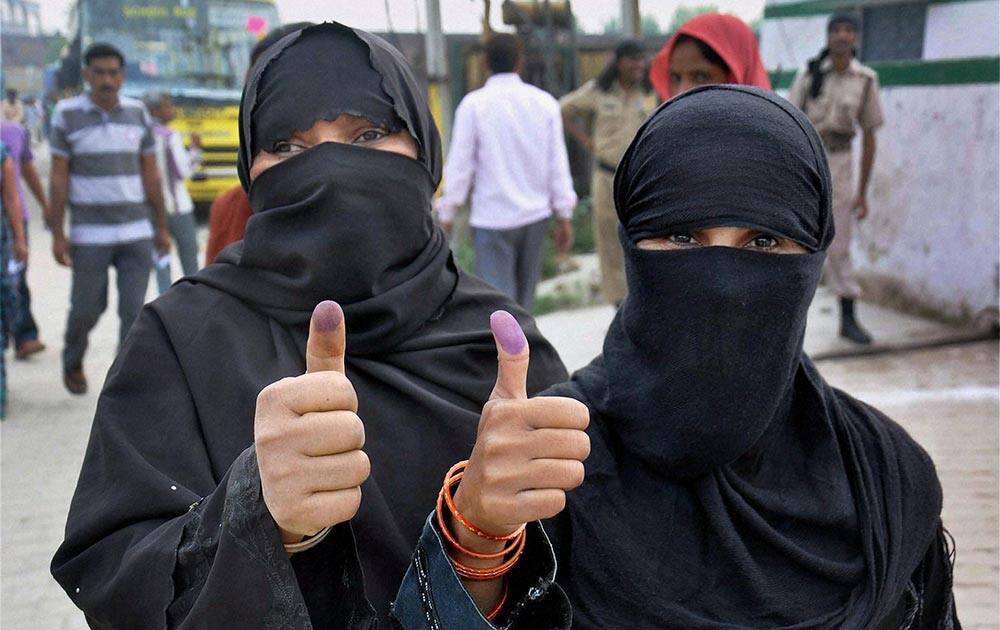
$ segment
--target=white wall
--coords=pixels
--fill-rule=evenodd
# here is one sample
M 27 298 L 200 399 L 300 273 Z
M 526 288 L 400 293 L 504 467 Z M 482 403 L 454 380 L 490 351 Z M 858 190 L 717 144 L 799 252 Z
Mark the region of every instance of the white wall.
M 996 321 L 1000 271 L 1000 83 L 980 84 L 882 87 L 886 125 L 878 132 L 878 148 L 869 195 L 871 214 L 857 229 L 853 256 L 868 299 L 958 320 Z M 924 47 L 924 60 L 994 57 L 1000 54 L 1000 2 L 989 0 L 928 5 Z M 799 68 L 824 45 L 827 15 L 764 20 L 761 32 L 761 49 L 768 70 Z M 860 158 L 859 141 L 855 142 L 855 157 Z M 768 6 L 783 3 L 769 0 Z
M 878 152 L 869 194 L 870 216 L 860 226 L 854 250 L 857 269 L 867 292 L 873 298 L 961 320 L 984 319 L 995 321 L 1000 253 L 1000 210 L 998 146 L 1000 110 L 1000 84 L 920 87 L 900 87 L 882 90 L 886 124 L 878 133 Z
M 1000 4 L 994 0 L 984 0 L 975 2 L 966 2 L 930 5 L 928 8 L 924 42 L 924 59 L 937 59 L 988 56 L 997 56 L 1000 52 Z
M 779 19 L 771 19 L 763 21 L 760 37 L 762 54 L 766 67 L 770 70 L 797 70 L 805 67 L 807 61 L 818 54 L 826 42 L 826 28 L 828 16 L 822 15 Z

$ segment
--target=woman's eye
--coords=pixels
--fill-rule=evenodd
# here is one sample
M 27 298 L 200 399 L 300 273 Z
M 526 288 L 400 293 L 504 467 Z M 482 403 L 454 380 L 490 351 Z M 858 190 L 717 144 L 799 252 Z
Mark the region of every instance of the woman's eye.
M 694 82 L 700 84 L 704 84 L 712 80 L 708 73 L 704 72 L 697 72 L 694 77 Z
M 680 82 L 681 81 L 681 77 L 679 74 L 675 73 L 670 73 L 669 77 L 671 82 L 675 84 Z
M 779 244 L 778 240 L 775 237 L 763 236 L 758 236 L 751 240 L 748 245 L 754 249 L 769 250 L 776 248 Z
M 364 143 L 373 142 L 384 138 L 387 134 L 385 131 L 377 129 L 371 129 L 364 132 L 355 139 L 354 143 Z
M 672 243 L 678 245 L 690 245 L 698 243 L 691 234 L 684 234 L 671 234 L 666 238 Z
M 277 142 L 273 148 L 272 153 L 283 154 L 287 154 L 296 152 L 305 148 L 301 146 L 287 142 Z

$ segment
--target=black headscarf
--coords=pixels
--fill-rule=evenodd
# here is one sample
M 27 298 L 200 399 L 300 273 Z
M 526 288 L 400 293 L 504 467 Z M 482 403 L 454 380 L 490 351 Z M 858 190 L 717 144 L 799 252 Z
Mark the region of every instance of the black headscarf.
M 421 89 L 402 55 L 381 38 L 331 22 L 292 33 L 270 48 L 256 64 L 246 85 L 240 110 L 240 147 L 238 169 L 253 210 L 243 241 L 225 249 L 214 264 L 199 274 L 199 280 L 243 298 L 283 324 L 305 324 L 316 303 L 335 295 L 353 326 L 347 343 L 354 353 L 371 353 L 390 347 L 410 334 L 439 309 L 454 288 L 457 277 L 444 234 L 435 227 L 428 207 L 441 175 L 441 141 Z M 317 120 L 332 120 L 345 113 L 366 118 L 390 131 L 405 128 L 416 141 L 420 155 L 416 161 L 402 155 L 339 143 L 325 143 L 277 164 L 251 182 L 248 174 L 255 154 L 291 137 L 293 131 L 309 129 Z
M 102 393 L 91 439 L 67 525 L 66 539 L 53 562 L 53 574 L 96 627 L 156 627 L 166 619 L 181 627 L 306 628 L 366 627 L 367 600 L 384 622 L 445 471 L 471 451 L 481 410 L 496 378 L 496 350 L 489 328 L 490 313 L 501 308 L 516 314 L 533 346 L 529 388 L 533 393 L 567 377 L 553 348 L 541 338 L 529 315 L 481 281 L 457 271 L 442 234 L 431 222 L 431 197 L 440 175 L 440 142 L 421 90 L 401 54 L 376 36 L 335 24 L 321 24 L 284 37 L 254 67 L 241 104 L 241 173 L 246 181 L 253 147 L 347 111 L 409 131 L 420 147 L 420 159 L 333 142 L 317 145 L 266 170 L 248 186 L 253 211 L 244 240 L 224 250 L 217 263 L 184 280 L 146 308 L 132 329 Z M 261 389 L 284 377 L 302 375 L 309 317 L 316 303 L 336 299 L 344 308 L 347 332 L 346 372 L 357 393 L 371 467 L 358 515 L 313 549 L 288 560 L 261 498 L 253 448 L 254 405 Z
M 871 408 L 827 386 L 802 351 L 807 312 L 833 232 L 830 216 L 830 177 L 821 141 L 804 115 L 780 97 L 752 87 L 726 85 L 695 89 L 666 102 L 639 130 L 616 172 L 614 194 L 620 220 L 629 292 L 606 337 L 603 355 L 550 393 L 577 397 L 591 407 L 593 449 L 585 483 L 570 495 L 566 514 L 553 526 L 560 553 L 560 582 L 570 595 L 577 626 L 653 628 L 820 627 L 870 628 L 898 604 L 911 575 L 939 530 L 940 488 L 930 459 L 897 425 Z M 719 226 L 743 226 L 799 242 L 809 253 L 787 255 L 721 247 L 668 251 L 639 249 L 639 240 Z

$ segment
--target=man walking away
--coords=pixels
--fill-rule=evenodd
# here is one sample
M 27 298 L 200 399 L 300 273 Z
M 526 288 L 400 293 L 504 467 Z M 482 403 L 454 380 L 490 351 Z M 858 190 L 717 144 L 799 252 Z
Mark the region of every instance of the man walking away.
M 567 252 L 573 243 L 572 213 L 577 201 L 572 185 L 559 106 L 551 95 L 522 81 L 517 73 L 521 60 L 520 44 L 514 35 L 500 34 L 491 38 L 484 51 L 491 76 L 484 87 L 468 94 L 456 109 L 449 154 L 444 174 L 445 189 L 435 206 L 442 228 L 450 234 L 456 212 L 472 191 L 470 224 L 473 229 L 477 274 L 530 311 L 534 301 L 535 287 L 541 275 L 543 247 L 551 215 L 556 214 L 555 239 L 559 251 Z
M 624 40 L 616 47 L 613 59 L 598 77 L 586 83 L 560 99 L 564 123 L 568 133 L 593 155 L 593 169 L 590 189 L 593 209 L 593 229 L 600 266 L 602 296 L 609 303 L 617 305 L 625 298 L 626 289 L 623 252 L 618 237 L 618 217 L 615 210 L 612 192 L 615 169 L 636 132 L 657 106 L 657 98 L 646 78 L 647 68 L 644 47 L 639 40 Z M 577 124 L 577 117 L 584 119 L 591 132 Z
M 15 187 L 22 214 L 22 223 L 26 237 L 28 232 L 29 212 L 22 182 L 26 183 L 42 209 L 43 217 L 47 211 L 48 204 L 40 178 L 34 164 L 29 133 L 25 127 L 13 122 L 5 120 L 0 123 L 0 139 L 6 147 L 12 160 L 16 183 Z M 10 322 L 10 331 L 13 337 L 16 358 L 22 360 L 45 349 L 46 345 L 39 340 L 39 333 L 36 322 L 31 311 L 31 295 L 27 283 L 27 264 L 18 263 L 15 284 L 18 295 L 16 309 L 7 316 Z
M 118 95 L 124 79 L 124 57 L 120 51 L 107 43 L 95 43 L 85 51 L 83 75 L 90 92 L 60 101 L 53 115 L 51 141 L 52 160 L 49 215 L 45 218 L 53 237 L 53 255 L 59 264 L 73 267 L 71 298 L 63 355 L 63 382 L 71 394 L 84 394 L 88 387 L 82 364 L 90 332 L 107 306 L 108 266 L 116 268 L 121 342 L 141 309 L 147 289 L 154 247 L 162 254 L 169 253 L 170 245 L 150 117 L 141 101 Z M 70 207 L 70 231 L 68 239 L 63 226 L 67 201 Z M 150 223 L 151 206 L 157 229 Z
M 868 214 L 867 192 L 876 149 L 876 129 L 883 124 L 878 77 L 874 70 L 862 64 L 855 58 L 858 26 L 857 18 L 848 14 L 836 14 L 829 19 L 827 31 L 827 47 L 798 74 L 789 92 L 789 100 L 805 112 L 820 134 L 826 148 L 832 179 L 832 202 L 836 236 L 829 249 L 825 271 L 828 285 L 841 299 L 841 336 L 855 343 L 870 344 L 872 339 L 856 320 L 854 304 L 861 292 L 850 258 L 850 244 L 855 210 L 857 221 L 863 220 Z M 852 141 L 855 135 L 855 124 L 862 129 L 862 148 L 861 171 L 856 193 L 853 187 L 853 162 Z
M 146 105 L 153 119 L 153 127 L 159 176 L 165 190 L 163 196 L 168 218 L 168 228 L 176 244 L 184 276 L 192 275 L 199 270 L 195 219 L 193 213 L 194 205 L 186 186 L 186 181 L 193 172 L 192 162 L 180 134 L 166 126 L 177 116 L 172 97 L 164 92 L 147 95 Z M 168 256 L 157 260 L 156 273 L 159 294 L 164 292 L 171 286 L 171 271 Z

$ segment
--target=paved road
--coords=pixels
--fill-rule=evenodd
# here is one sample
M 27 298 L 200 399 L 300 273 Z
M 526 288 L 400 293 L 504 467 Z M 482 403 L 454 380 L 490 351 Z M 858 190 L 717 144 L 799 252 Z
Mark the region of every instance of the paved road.
M 111 362 L 117 335 L 114 298 L 94 334 L 86 365 L 93 391 L 84 397 L 71 397 L 61 388 L 58 353 L 66 312 L 69 272 L 55 265 L 48 254 L 49 237 L 35 225 L 31 233 L 35 247 L 28 280 L 35 293 L 35 313 L 50 349 L 29 362 L 9 362 L 11 397 L 10 416 L 0 429 L 0 491 L 2 514 L 0 565 L 0 626 L 5 630 L 86 628 L 82 618 L 48 574 L 48 563 L 61 538 L 70 497 L 77 478 L 101 381 Z M 945 522 L 957 540 L 956 594 L 962 619 L 967 628 L 998 628 L 998 536 L 998 345 L 993 341 L 932 350 L 826 362 L 820 368 L 832 383 L 878 406 L 902 423 L 936 460 L 945 492 Z M 559 349 L 567 355 L 579 355 L 582 349 L 563 340 Z M 591 343 L 591 352 L 597 352 L 599 344 Z

